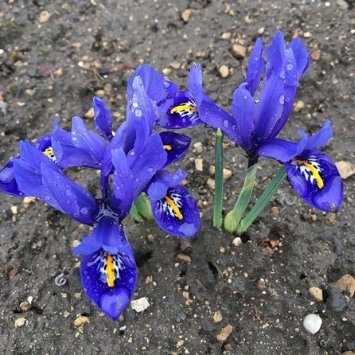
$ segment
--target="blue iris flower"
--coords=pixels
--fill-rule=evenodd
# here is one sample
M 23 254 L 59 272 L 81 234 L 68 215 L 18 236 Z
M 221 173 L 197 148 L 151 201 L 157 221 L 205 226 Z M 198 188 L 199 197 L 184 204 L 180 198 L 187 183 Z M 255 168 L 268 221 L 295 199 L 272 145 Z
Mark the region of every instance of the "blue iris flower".
M 191 127 L 204 123 L 200 120 L 197 105 L 192 94 L 189 90 L 185 90 L 181 91 L 175 83 L 164 78 L 162 74 L 158 73 L 155 69 L 145 64 L 137 68 L 128 85 L 128 97 L 132 97 L 132 90 L 130 89 L 134 77 L 138 76 L 142 79 L 142 83 L 148 96 L 156 105 L 156 124 L 163 128 L 172 129 L 179 129 Z M 190 76 L 187 83 L 190 84 Z
M 122 224 L 139 193 L 147 192 L 158 224 L 166 231 L 173 235 L 192 237 L 196 235 L 200 221 L 197 205 L 189 193 L 180 183 L 186 175 L 179 171 L 173 176 L 163 169 L 179 159 L 187 152 L 191 139 L 187 136 L 168 131 L 158 133 L 153 130 L 157 120 L 158 111 L 156 102 L 148 96 L 140 76 L 136 75 L 130 82 L 129 89 L 131 95 L 128 102 L 126 120 L 114 133 L 112 129 L 112 116 L 102 100 L 97 97 L 93 98 L 94 118 L 98 133 L 88 130 L 82 118 L 73 117 L 71 131 L 66 131 L 60 128 L 56 119 L 53 132 L 42 137 L 33 145 L 28 140 L 20 142 L 20 155 L 10 160 L 0 172 L 0 188 L 3 192 L 17 196 L 33 196 L 48 204 L 79 222 L 93 227 L 91 232 L 74 251 L 74 255 L 82 255 L 80 274 L 86 296 L 110 318 L 117 319 L 127 306 L 133 296 L 137 281 L 137 269 L 132 248 L 126 238 Z M 88 191 L 65 175 L 65 170 L 71 167 L 85 167 L 99 170 L 101 198 L 96 198 Z M 166 206 L 156 213 L 158 206 Z M 144 76 L 146 71 L 139 72 Z
M 260 156 L 272 158 L 284 164 L 289 181 L 296 192 L 303 200 L 311 206 L 326 211 L 337 211 L 340 207 L 343 194 L 343 185 L 338 171 L 335 165 L 327 155 L 314 148 L 325 146 L 332 134 L 328 120 L 322 129 L 315 135 L 308 137 L 304 132 L 300 132 L 302 138 L 299 143 L 290 142 L 276 137 L 284 126 L 290 115 L 294 101 L 299 80 L 309 66 L 309 56 L 306 49 L 299 38 L 294 39 L 287 47 L 282 34 L 277 30 L 269 47 L 264 48 L 261 38 L 257 39 L 256 43 L 251 53 L 245 81 L 235 90 L 230 114 L 214 103 L 204 92 L 202 88 L 202 73 L 200 65 L 192 67 L 189 78 L 189 87 L 198 108 L 200 119 L 211 127 L 221 129 L 223 133 L 245 151 L 249 159 L 249 166 L 255 164 Z M 262 56 L 266 53 L 266 59 Z

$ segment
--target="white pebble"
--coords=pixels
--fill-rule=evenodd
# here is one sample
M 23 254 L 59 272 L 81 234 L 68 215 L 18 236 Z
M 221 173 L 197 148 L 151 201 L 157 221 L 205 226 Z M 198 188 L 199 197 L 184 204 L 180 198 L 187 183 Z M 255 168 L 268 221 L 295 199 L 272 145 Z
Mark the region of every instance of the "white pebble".
M 316 314 L 309 314 L 304 318 L 303 323 L 303 325 L 307 332 L 311 333 L 312 334 L 316 334 L 320 329 L 322 324 L 322 320 L 320 316 Z

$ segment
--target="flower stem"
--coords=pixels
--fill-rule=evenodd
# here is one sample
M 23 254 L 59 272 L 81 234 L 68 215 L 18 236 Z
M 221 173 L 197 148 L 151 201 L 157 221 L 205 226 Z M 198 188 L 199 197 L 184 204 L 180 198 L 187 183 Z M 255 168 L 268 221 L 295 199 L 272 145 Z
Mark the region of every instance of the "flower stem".
M 239 235 L 241 235 L 247 231 L 250 226 L 260 214 L 277 190 L 286 177 L 286 171 L 283 165 L 277 173 L 255 204 L 249 212 L 244 219 L 242 219 L 235 232 Z
M 222 145 L 223 135 L 220 129 L 217 129 L 216 133 L 215 146 L 215 191 L 214 202 L 213 223 L 213 227 L 220 228 L 222 224 L 222 216 L 223 194 L 223 147 Z
M 232 211 L 227 214 L 224 221 L 224 227 L 228 232 L 233 233 L 237 230 L 241 221 L 243 215 L 249 203 L 253 190 L 255 182 L 257 167 L 259 165 L 255 164 L 248 168 L 248 171 L 244 181 L 244 183 L 237 200 L 234 207 Z

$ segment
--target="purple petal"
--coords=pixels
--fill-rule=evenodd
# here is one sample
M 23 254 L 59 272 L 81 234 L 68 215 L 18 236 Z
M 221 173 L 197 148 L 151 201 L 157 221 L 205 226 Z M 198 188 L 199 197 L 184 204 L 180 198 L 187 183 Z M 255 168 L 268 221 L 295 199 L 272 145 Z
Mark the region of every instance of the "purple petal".
M 298 79 L 305 73 L 309 66 L 310 62 L 310 58 L 308 52 L 306 48 L 299 37 L 298 37 L 291 41 L 288 47 L 292 50 L 296 59 L 297 67 L 297 73 Z
M 35 196 L 40 198 L 45 202 L 58 209 L 81 223 L 89 225 L 93 225 L 94 221 L 94 217 L 97 213 L 98 206 L 90 193 L 84 188 L 62 174 L 61 172 L 50 168 L 42 163 L 41 168 L 41 176 L 43 184 L 44 197 Z
M 140 77 L 142 83 L 145 91 L 150 99 L 154 101 L 157 104 L 163 101 L 168 97 L 174 93 L 178 91 L 176 84 L 167 81 L 162 74 L 158 73 L 155 69 L 148 65 L 144 64 L 137 68 L 131 77 L 129 78 L 127 92 L 128 90 L 128 98 L 131 99 L 134 94 L 133 82 L 136 77 Z
M 161 199 L 152 204 L 152 211 L 156 221 L 161 228 L 168 233 L 180 237 L 194 237 L 198 232 L 200 224 L 200 217 L 199 210 L 195 201 L 186 188 L 179 185 L 168 189 L 166 195 Z
M 82 258 L 80 270 L 82 283 L 84 291 L 88 299 L 92 302 L 111 319 L 117 320 L 127 307 L 134 294 L 137 282 L 137 267 L 134 258 L 134 254 L 132 249 L 128 244 L 123 247 L 115 254 L 109 253 L 103 249 Z
M 325 146 L 332 136 L 332 130 L 330 126 L 330 121 L 326 120 L 321 129 L 316 133 L 310 136 L 308 139 L 306 146 L 307 149 L 312 149 L 321 147 Z
M 107 140 L 111 140 L 113 136 L 112 133 L 112 119 L 111 110 L 107 109 L 104 101 L 97 97 L 93 98 L 94 117 L 95 123 L 97 128 L 99 132 L 105 135 L 109 139 Z
M 134 180 L 135 176 L 133 175 L 132 171 L 129 167 L 126 155 L 125 154 L 122 149 L 116 149 L 112 151 L 112 162 L 115 168 L 113 175 L 113 197 L 112 195 L 111 205 L 114 206 L 117 211 L 118 209 L 121 221 L 128 213 L 134 201 L 135 196 L 134 193 Z
M 98 165 L 100 165 L 104 155 L 106 147 L 106 142 L 102 137 L 95 133 L 87 129 L 83 120 L 79 117 L 73 117 L 72 122 L 72 141 L 74 146 L 87 152 Z
M 163 147 L 161 139 L 158 133 L 154 133 L 150 135 L 145 146 L 139 148 L 142 152 L 138 155 L 133 149 L 128 155 L 128 163 L 134 177 L 134 182 L 135 198 L 142 192 L 151 179 L 155 174 L 159 170 L 166 164 L 167 158 L 167 154 Z
M 106 251 L 112 254 L 115 254 L 119 252 L 123 246 L 128 245 L 124 232 L 123 228 L 119 221 L 113 217 L 106 216 L 112 214 L 111 211 L 102 208 L 99 215 L 103 216 L 97 223 L 89 236 L 82 239 L 82 243 L 74 248 L 73 253 L 75 256 L 82 255 L 88 255 L 98 251 L 102 248 Z
M 16 179 L 14 174 L 13 163 L 13 159 L 12 159 L 6 163 L 4 167 L 0 170 L 0 191 L 1 191 L 7 194 L 15 196 L 23 197 L 26 195 L 21 191 L 19 190 Z M 17 158 L 13 158 L 15 159 L 19 159 L 18 156 Z
M 247 85 L 246 88 L 250 93 L 251 96 L 254 96 L 255 92 L 257 89 L 260 83 L 262 73 L 265 66 L 265 61 L 262 56 L 263 50 L 264 49 L 263 45 L 262 38 L 259 37 L 256 42 L 250 55 L 248 63 L 248 67 L 246 77 L 246 81 Z
M 159 118 L 157 122 L 158 125 L 164 128 L 174 129 L 178 129 L 190 127 L 198 125 L 202 123 L 199 118 L 199 114 L 196 102 L 195 101 L 190 92 L 184 91 L 180 91 L 172 98 L 173 100 L 165 115 Z
M 326 154 L 316 150 L 307 150 L 300 156 L 285 165 L 289 181 L 294 189 L 304 201 L 312 207 L 329 212 L 334 212 L 338 211 L 341 205 L 343 197 L 343 184 L 339 173 L 334 163 Z
M 235 121 L 230 124 L 226 125 L 226 121 L 221 129 L 224 133 L 232 140 L 239 145 L 243 147 L 246 151 L 251 152 L 253 151 L 252 138 L 252 133 L 255 129 L 254 122 L 254 118 L 256 110 L 256 106 L 253 98 L 250 93 L 246 88 L 247 83 L 244 83 L 235 90 L 233 97 L 232 108 L 232 114 L 235 120 Z
M 282 139 L 275 138 L 271 138 L 262 141 L 257 148 L 255 152 L 258 156 L 260 156 L 274 159 L 280 162 L 285 163 L 295 157 L 299 151 L 298 146 L 299 148 L 299 143 L 289 141 Z M 305 144 L 302 145 L 305 146 Z
M 191 140 L 191 138 L 185 135 L 179 134 L 174 132 L 170 132 L 166 131 L 167 132 L 161 132 L 160 135 L 161 141 L 162 139 L 163 146 L 167 154 L 167 161 L 164 167 L 169 165 L 175 162 L 180 159 L 185 155 L 189 148 Z

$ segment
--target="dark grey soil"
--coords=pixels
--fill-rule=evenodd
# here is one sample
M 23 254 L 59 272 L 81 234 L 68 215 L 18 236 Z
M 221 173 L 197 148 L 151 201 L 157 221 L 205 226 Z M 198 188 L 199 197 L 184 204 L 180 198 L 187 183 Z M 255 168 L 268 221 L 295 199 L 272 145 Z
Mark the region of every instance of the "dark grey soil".
M 1 195 L 0 260 L 0 354 L 319 354 L 337 354 L 355 349 L 355 300 L 331 288 L 329 284 L 345 274 L 355 275 L 354 175 L 345 180 L 345 195 L 342 209 L 337 216 L 312 210 L 297 198 L 286 182 L 250 230 L 247 242 L 238 247 L 232 244 L 234 237 L 211 227 L 213 192 L 207 184 L 213 159 L 213 130 L 198 128 L 185 132 L 192 135 L 194 143 L 202 142 L 203 153 L 192 149 L 181 165 L 189 174 L 189 187 L 199 202 L 203 215 L 201 231 L 191 247 L 182 253 L 179 240 L 166 235 L 151 222 L 136 224 L 128 218 L 126 225 L 130 240 L 135 249 L 139 266 L 139 284 L 134 299 L 146 297 L 151 305 L 144 312 L 138 313 L 129 307 L 120 322 L 113 322 L 101 314 L 83 295 L 79 273 L 79 260 L 71 256 L 72 244 L 86 234 L 88 230 L 37 200 L 25 205 L 22 200 Z M 93 94 L 102 94 L 119 123 L 124 118 L 126 80 L 140 63 L 147 62 L 183 86 L 191 64 L 197 62 L 203 64 L 205 90 L 220 104 L 228 108 L 234 88 L 243 80 L 249 50 L 259 34 L 268 44 L 276 28 L 282 29 L 288 42 L 298 33 L 312 54 L 312 65 L 301 81 L 297 97 L 305 106 L 293 114 L 285 129 L 284 136 L 296 138 L 298 128 L 315 133 L 327 117 L 331 119 L 335 136 L 325 151 L 337 161 L 355 162 L 354 138 L 355 126 L 354 98 L 355 94 L 355 9 L 353 1 L 331 1 L 181 0 L 177 1 L 89 0 L 48 1 L 42 0 L 1 0 L 0 5 L 0 102 L 1 165 L 18 152 L 18 141 L 27 137 L 33 139 L 51 130 L 55 115 L 59 115 L 63 126 L 68 128 L 72 115 L 84 116 L 90 108 Z M 244 176 L 245 160 L 240 150 L 230 146 L 225 149 L 225 165 L 234 173 L 225 186 L 226 210 L 231 208 Z M 258 177 L 257 196 L 276 171 L 277 165 L 263 160 Z M 324 322 L 316 335 L 307 334 L 301 322 L 308 313 L 318 313 Z M 314 302 L 308 292 L 313 285 L 323 290 L 324 301 Z M 93 178 L 77 170 L 72 173 L 93 191 Z M 246 57 L 232 55 L 234 42 L 247 48 Z M 55 285 L 55 276 L 66 273 L 67 283 L 62 287 Z M 223 79 L 218 70 L 222 64 L 230 68 L 230 75 Z M 195 169 L 195 158 L 203 158 L 203 172 Z

